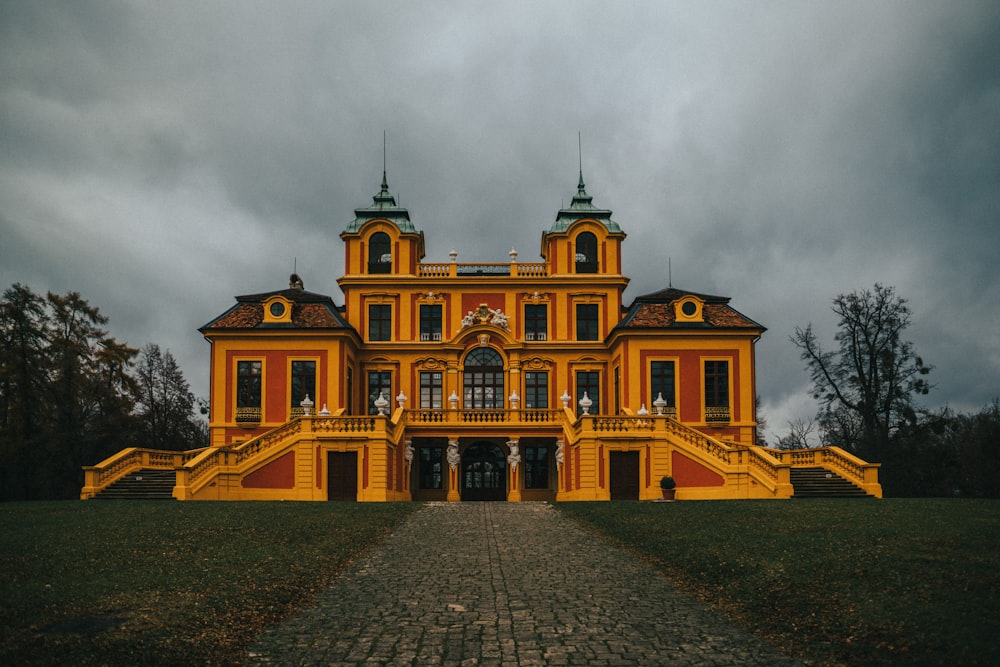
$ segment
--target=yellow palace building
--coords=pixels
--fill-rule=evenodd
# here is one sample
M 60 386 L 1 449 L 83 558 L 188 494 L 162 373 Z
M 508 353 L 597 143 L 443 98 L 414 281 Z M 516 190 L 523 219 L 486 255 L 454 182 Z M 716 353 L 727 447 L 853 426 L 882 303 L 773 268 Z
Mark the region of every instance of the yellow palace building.
M 85 471 L 84 499 L 145 478 L 166 477 L 169 497 L 198 500 L 651 500 L 661 497 L 661 478 L 674 478 L 677 499 L 787 498 L 802 494 L 816 476 L 859 495 L 881 496 L 877 467 L 836 448 L 779 452 L 756 444 L 754 345 L 766 328 L 734 309 L 726 298 L 669 287 L 622 303 L 628 279 L 623 272 L 621 246 L 626 236 L 609 211 L 594 207 L 581 176 L 576 194 L 541 237 L 541 262 L 520 262 L 513 248 L 505 262 L 462 263 L 453 249 L 447 262 L 425 263 L 424 237 L 389 191 L 385 176 L 371 206 L 359 208 L 340 236 L 346 248 L 341 307 L 329 296 L 308 291 L 294 273 L 286 289 L 236 297 L 235 305 L 199 329 L 211 345 L 210 444 L 205 448 L 181 453 L 130 448 Z

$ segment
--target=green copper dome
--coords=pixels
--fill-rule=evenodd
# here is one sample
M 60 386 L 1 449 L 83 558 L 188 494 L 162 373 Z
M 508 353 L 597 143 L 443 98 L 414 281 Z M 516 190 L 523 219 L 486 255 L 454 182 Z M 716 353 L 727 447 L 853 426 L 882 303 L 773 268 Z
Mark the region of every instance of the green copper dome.
M 345 233 L 357 233 L 366 222 L 376 219 L 385 219 L 394 224 L 404 233 L 416 233 L 407 209 L 396 205 L 396 201 L 389 191 L 385 172 L 383 172 L 383 178 L 380 192 L 373 196 L 373 205 L 368 207 L 355 209 L 356 219 L 348 225 Z
M 592 203 L 592 197 L 586 193 L 583 177 L 581 170 L 578 186 L 578 191 L 572 200 L 569 208 L 560 209 L 556 219 L 548 233 L 565 232 L 571 224 L 581 219 L 593 219 L 602 223 L 612 233 L 622 233 L 620 225 L 611 219 L 612 211 L 596 208 Z

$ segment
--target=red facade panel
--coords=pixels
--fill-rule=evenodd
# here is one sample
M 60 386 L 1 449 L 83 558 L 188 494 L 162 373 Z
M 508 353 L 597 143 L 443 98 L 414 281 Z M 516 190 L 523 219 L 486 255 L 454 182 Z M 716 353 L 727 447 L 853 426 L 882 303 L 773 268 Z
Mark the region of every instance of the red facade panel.
M 242 487 L 247 488 L 288 489 L 294 488 L 295 452 L 289 452 L 242 479 Z
M 706 468 L 700 464 L 674 450 L 671 457 L 672 475 L 679 487 L 700 487 L 723 486 L 725 482 L 722 476 Z

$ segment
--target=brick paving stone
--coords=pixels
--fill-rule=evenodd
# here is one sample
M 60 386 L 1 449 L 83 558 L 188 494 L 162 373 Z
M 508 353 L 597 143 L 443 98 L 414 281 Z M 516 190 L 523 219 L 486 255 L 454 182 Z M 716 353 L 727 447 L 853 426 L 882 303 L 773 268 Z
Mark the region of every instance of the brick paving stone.
M 476 667 L 684 665 L 729 666 L 761 665 L 789 666 L 801 664 L 674 588 L 660 573 L 627 553 L 592 536 L 547 503 L 427 503 L 382 542 L 371 549 L 316 598 L 315 604 L 261 635 L 247 653 L 250 665 L 345 665 Z

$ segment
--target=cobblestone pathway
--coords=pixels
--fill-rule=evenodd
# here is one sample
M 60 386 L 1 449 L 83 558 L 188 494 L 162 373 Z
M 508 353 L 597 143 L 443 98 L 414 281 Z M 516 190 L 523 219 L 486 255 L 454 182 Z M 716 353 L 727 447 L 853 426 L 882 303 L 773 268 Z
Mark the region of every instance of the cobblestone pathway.
M 546 503 L 431 503 L 420 509 L 378 546 L 365 554 L 308 608 L 260 637 L 249 651 L 251 665 L 477 665 L 490 666 L 575 665 L 602 666 L 651 665 L 794 665 L 798 663 L 677 591 L 649 566 L 591 535 Z

